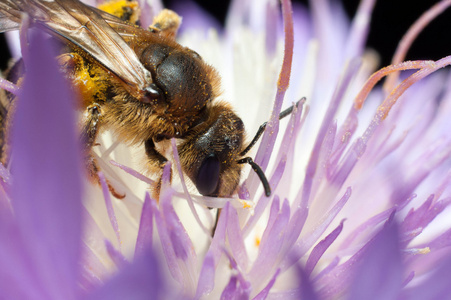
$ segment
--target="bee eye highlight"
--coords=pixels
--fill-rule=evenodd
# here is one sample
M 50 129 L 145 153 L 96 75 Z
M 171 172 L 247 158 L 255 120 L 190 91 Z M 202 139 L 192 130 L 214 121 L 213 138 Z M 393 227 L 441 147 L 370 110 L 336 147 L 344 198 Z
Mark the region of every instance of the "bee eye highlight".
M 220 169 L 220 163 L 218 158 L 214 155 L 210 155 L 203 161 L 198 171 L 196 183 L 196 187 L 200 194 L 206 196 L 210 196 L 216 192 L 218 185 L 219 181 Z
M 163 99 L 164 95 L 163 91 L 155 84 L 153 83 L 146 87 L 145 89 L 146 93 L 145 97 L 143 101 L 145 103 L 149 103 L 155 100 L 159 100 Z

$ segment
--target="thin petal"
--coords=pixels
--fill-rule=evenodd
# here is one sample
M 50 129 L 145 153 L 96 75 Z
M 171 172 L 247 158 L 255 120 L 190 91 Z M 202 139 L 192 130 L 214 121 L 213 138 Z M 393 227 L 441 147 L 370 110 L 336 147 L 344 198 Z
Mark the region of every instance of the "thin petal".
M 277 269 L 277 270 L 273 277 L 261 292 L 256 295 L 253 299 L 254 300 L 262 300 L 266 299 L 278 276 L 280 272 L 280 269 Z
M 248 258 L 245 246 L 244 241 L 240 227 L 237 211 L 233 207 L 229 207 L 228 219 L 227 226 L 227 234 L 229 241 L 230 246 L 235 259 L 238 265 L 242 270 L 246 270 L 248 266 Z
M 266 228 L 260 243 L 258 256 L 254 264 L 252 269 L 249 273 L 249 277 L 255 282 L 259 283 L 264 281 L 271 273 L 275 269 L 274 264 L 279 260 L 281 260 L 284 255 L 281 251 L 284 241 L 290 216 L 290 209 L 288 201 L 285 199 L 273 225 Z
M 314 268 L 321 257 L 328 248 L 335 240 L 341 232 L 343 228 L 343 220 L 338 227 L 334 230 L 325 238 L 316 245 L 313 249 L 306 263 L 305 271 L 307 275 L 311 274 Z
M 153 229 L 153 214 L 151 202 L 150 197 L 148 193 L 146 194 L 142 210 L 140 222 L 137 239 L 135 249 L 135 256 L 140 255 L 144 249 L 148 248 L 152 245 Z
M 111 224 L 115 233 L 117 240 L 119 248 L 122 243 L 121 244 L 121 239 L 120 234 L 119 227 L 114 209 L 111 198 L 107 183 L 105 177 L 102 172 L 99 172 L 98 174 L 100 181 L 107 211 L 108 216 Z
M 403 293 L 404 297 L 402 299 L 416 300 L 431 299 L 451 299 L 450 271 L 451 269 L 451 260 L 449 257 L 440 262 L 440 266 L 433 272 L 433 274 L 420 284 L 414 287 L 407 290 Z
M 195 299 L 199 299 L 203 296 L 206 295 L 212 291 L 214 287 L 215 273 L 215 263 L 212 251 L 208 251 L 204 259 L 201 271 L 199 277 L 197 289 Z

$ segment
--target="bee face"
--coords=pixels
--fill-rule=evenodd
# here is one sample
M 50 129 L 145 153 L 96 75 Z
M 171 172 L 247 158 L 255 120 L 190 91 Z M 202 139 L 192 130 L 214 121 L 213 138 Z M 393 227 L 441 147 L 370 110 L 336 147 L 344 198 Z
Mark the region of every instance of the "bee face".
M 244 125 L 240 118 L 236 115 L 224 105 L 219 105 L 210 109 L 210 116 L 197 128 L 195 128 L 193 135 L 187 138 L 185 142 L 180 145 L 180 159 L 185 172 L 194 183 L 199 193 L 205 196 L 224 197 L 232 195 L 238 185 L 240 179 L 241 167 L 237 162 L 237 158 L 243 146 L 244 136 Z

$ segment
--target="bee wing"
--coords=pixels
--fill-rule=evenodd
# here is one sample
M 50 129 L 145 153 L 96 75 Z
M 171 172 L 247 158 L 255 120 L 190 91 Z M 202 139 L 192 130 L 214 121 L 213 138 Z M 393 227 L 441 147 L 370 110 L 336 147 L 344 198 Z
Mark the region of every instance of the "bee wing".
M 99 9 L 95 9 L 102 17 L 126 42 L 131 45 L 138 45 L 142 43 L 143 39 L 155 39 L 155 34 L 138 26 L 135 26 L 123 21 L 117 17 Z
M 139 97 L 152 81 L 151 74 L 142 64 L 135 53 L 119 34 L 104 20 L 97 10 L 76 0 L 14 0 L 0 0 L 0 29 L 18 26 L 14 24 L 20 23 L 20 11 L 28 14 L 32 22 L 43 27 L 53 35 L 61 37 L 84 50 L 127 84 L 126 86 L 133 95 Z M 3 22 L 1 15 L 6 16 L 10 22 Z M 120 22 L 119 18 L 116 22 Z
M 0 1 L 0 32 L 4 32 L 12 30 L 16 30 L 19 29 L 21 20 L 20 11 L 19 9 L 13 1 L 7 0 L 4 0 Z

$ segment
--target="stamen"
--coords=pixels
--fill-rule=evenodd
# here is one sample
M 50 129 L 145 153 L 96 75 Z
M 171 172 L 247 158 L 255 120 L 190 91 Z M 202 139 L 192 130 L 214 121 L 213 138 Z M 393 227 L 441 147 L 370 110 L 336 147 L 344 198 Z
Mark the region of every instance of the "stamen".
M 442 0 L 430 8 L 420 16 L 415 23 L 411 26 L 407 32 L 403 37 L 399 43 L 392 60 L 392 65 L 397 64 L 401 62 L 405 59 L 407 53 L 413 43 L 417 37 L 426 26 L 439 15 L 447 9 L 451 4 L 451 0 Z M 399 76 L 398 71 L 388 76 L 384 84 L 384 90 L 388 92 L 392 90 Z
M 387 66 L 372 74 L 363 87 L 358 95 L 354 101 L 355 102 L 354 107 L 358 110 L 362 108 L 364 102 L 368 95 L 377 83 L 384 77 L 392 73 L 403 70 L 407 70 L 427 68 L 432 69 L 435 65 L 434 61 L 428 60 L 421 60 L 417 61 L 408 61 L 400 63 L 395 65 L 391 65 Z
M 386 118 L 389 112 L 393 106 L 399 98 L 410 86 L 426 77 L 436 71 L 442 68 L 451 64 L 451 56 L 446 56 L 448 57 L 443 58 L 416 72 L 410 76 L 397 86 L 378 108 L 378 112 L 379 112 L 382 120 Z

